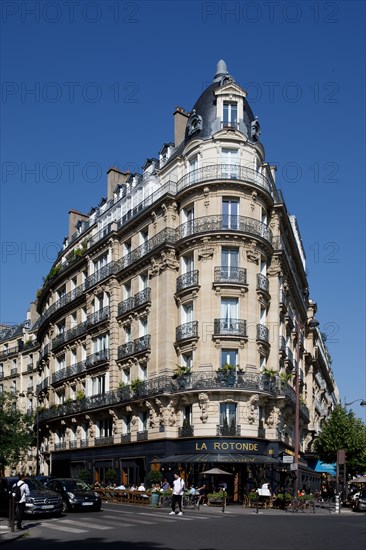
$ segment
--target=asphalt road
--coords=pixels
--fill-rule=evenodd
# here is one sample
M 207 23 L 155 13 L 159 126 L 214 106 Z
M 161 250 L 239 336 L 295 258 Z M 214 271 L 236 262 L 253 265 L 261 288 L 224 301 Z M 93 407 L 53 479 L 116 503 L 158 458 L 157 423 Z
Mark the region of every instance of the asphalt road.
M 92 512 L 67 514 L 60 518 L 26 519 L 23 524 L 27 529 L 20 538 L 14 539 L 6 544 L 29 550 L 49 549 L 60 550 L 72 550 L 84 547 L 90 550 L 100 550 L 102 545 L 106 550 L 240 550 L 246 549 L 254 550 L 319 550 L 364 550 L 366 546 L 366 514 L 356 514 L 347 510 L 339 515 L 324 512 L 297 514 L 268 510 L 261 511 L 257 515 L 255 511 L 231 506 L 224 515 L 218 508 L 202 507 L 200 511 L 189 510 L 181 517 L 169 515 L 169 510 L 157 510 L 113 504 L 103 504 L 103 510 L 97 514 Z

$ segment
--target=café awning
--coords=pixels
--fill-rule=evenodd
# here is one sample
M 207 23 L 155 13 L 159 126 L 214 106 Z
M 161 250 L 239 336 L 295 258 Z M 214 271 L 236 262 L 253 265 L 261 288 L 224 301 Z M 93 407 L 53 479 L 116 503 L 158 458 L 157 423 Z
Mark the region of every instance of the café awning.
M 154 462 L 163 463 L 243 463 L 266 464 L 276 464 L 282 461 L 272 457 L 264 455 L 243 454 L 235 453 L 209 453 L 203 454 L 191 454 L 173 455 L 159 459 L 155 459 Z

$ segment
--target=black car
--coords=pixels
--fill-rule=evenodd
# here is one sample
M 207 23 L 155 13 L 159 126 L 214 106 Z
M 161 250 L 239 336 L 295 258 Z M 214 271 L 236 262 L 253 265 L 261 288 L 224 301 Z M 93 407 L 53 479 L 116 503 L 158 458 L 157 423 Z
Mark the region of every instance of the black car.
M 101 508 L 101 498 L 89 485 L 80 479 L 72 478 L 56 478 L 47 482 L 45 486 L 61 495 L 63 503 L 63 512 L 78 510 L 90 510 L 99 511 Z
M 49 481 L 56 478 L 54 476 L 38 475 L 34 477 L 36 478 L 35 479 L 41 483 L 43 485 L 44 485 Z
M 62 500 L 59 495 L 43 485 L 33 477 L 26 477 L 23 481 L 29 486 L 30 493 L 26 498 L 25 514 L 33 515 L 40 514 L 47 514 L 60 515 L 62 508 Z M 0 477 L 0 512 L 7 515 L 9 511 L 9 499 L 13 485 L 18 482 L 19 478 L 17 477 Z

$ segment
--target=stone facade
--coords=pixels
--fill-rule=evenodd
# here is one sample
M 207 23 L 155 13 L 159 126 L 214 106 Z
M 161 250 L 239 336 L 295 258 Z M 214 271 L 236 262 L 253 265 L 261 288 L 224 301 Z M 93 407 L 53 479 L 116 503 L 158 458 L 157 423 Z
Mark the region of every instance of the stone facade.
M 246 449 L 245 441 L 259 441 L 263 460 L 294 450 L 295 374 L 300 376 L 300 451 L 310 451 L 321 424 L 338 401 L 337 388 L 330 367 L 330 359 L 319 328 L 310 328 L 318 306 L 309 298 L 304 253 L 295 217 L 289 215 L 275 181 L 275 169 L 266 162 L 258 119 L 253 117 L 243 89 L 235 83 L 222 62 L 212 85 L 203 93 L 190 114 L 178 107 L 175 116 L 177 144 L 164 143 L 158 159 L 147 159 L 142 174 L 122 173 L 113 167 L 108 173 L 108 195 L 87 215 L 70 211 L 70 231 L 62 250 L 37 298 L 38 319 L 9 339 L 5 329 L 0 343 L 1 387 L 19 392 L 20 407 L 34 409 L 38 400 L 39 470 L 68 474 L 92 468 L 100 478 L 108 465 L 137 478 L 146 464 L 133 466 L 133 456 L 156 461 L 181 452 L 201 453 L 203 442 L 234 441 L 226 450 Z M 27 466 L 36 469 L 36 450 L 28 458 Z M 28 332 L 32 343 L 19 347 L 19 341 L 26 342 Z M 18 349 L 11 354 L 7 350 L 16 343 Z

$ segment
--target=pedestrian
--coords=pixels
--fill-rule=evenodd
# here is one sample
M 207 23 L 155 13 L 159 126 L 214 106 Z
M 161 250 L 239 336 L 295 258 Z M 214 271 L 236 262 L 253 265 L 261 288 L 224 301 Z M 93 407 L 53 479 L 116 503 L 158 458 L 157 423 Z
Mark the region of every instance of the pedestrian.
M 31 494 L 28 486 L 24 479 L 25 476 L 23 474 L 19 474 L 19 479 L 17 483 L 13 487 L 13 493 L 15 489 L 16 518 L 17 520 L 17 530 L 23 530 L 22 523 L 23 518 L 26 504 L 26 497 Z
M 183 495 L 185 488 L 185 483 L 183 479 L 176 473 L 174 473 L 173 489 L 172 500 L 172 510 L 169 515 L 175 515 L 176 511 L 176 506 L 178 503 L 179 510 L 178 514 L 179 516 L 183 515 L 182 509 L 182 505 Z

